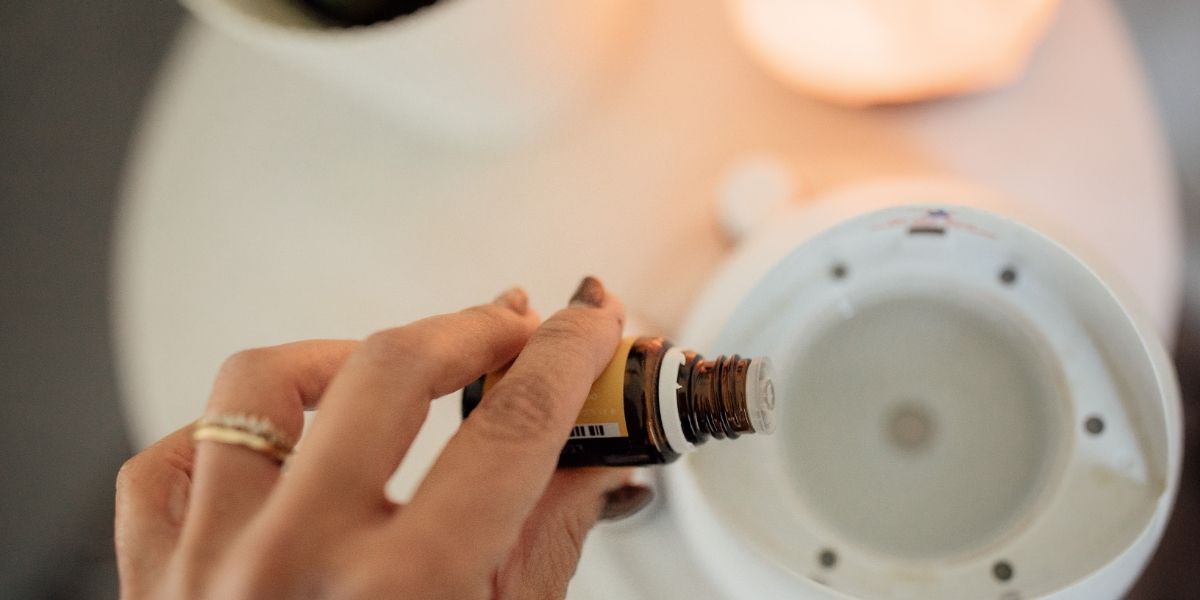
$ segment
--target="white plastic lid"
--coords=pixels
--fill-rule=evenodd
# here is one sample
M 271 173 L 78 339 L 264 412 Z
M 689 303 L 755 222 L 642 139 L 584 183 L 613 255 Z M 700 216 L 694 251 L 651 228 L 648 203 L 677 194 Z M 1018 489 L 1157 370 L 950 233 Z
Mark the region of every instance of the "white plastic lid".
M 746 388 L 746 402 L 748 414 L 755 433 L 768 434 L 773 433 L 776 427 L 775 408 L 775 393 L 773 381 L 773 365 L 769 357 L 756 357 L 751 360 L 747 373 Z

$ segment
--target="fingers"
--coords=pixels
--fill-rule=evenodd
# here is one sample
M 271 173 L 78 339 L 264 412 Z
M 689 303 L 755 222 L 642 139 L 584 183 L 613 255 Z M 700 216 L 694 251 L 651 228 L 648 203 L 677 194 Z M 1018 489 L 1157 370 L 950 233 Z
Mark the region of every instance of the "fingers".
M 117 476 L 115 506 L 114 536 L 121 588 L 125 597 L 148 597 L 149 588 L 163 571 L 166 561 L 178 540 L 187 509 L 193 458 L 193 450 L 190 438 L 191 426 L 176 431 L 133 457 L 123 465 Z
M 383 488 L 423 424 L 431 400 L 463 387 L 482 374 L 501 367 L 518 354 L 537 325 L 538 317 L 529 307 L 525 292 L 515 289 L 500 296 L 495 302 L 456 313 L 428 318 L 409 325 L 375 334 L 350 358 L 329 389 L 307 439 L 304 461 L 298 461 L 284 485 L 311 510 L 335 507 L 344 514 L 350 509 L 379 510 L 384 504 Z
M 297 440 L 303 427 L 303 410 L 315 406 L 329 382 L 358 343 L 338 340 L 312 340 L 241 352 L 226 361 L 217 377 L 207 410 L 209 414 L 244 414 L 266 418 L 291 440 Z M 244 447 L 204 440 L 197 442 L 191 499 L 192 506 L 184 533 L 186 545 L 193 550 L 218 549 L 258 511 L 274 486 L 281 472 L 278 463 L 269 457 Z
M 632 469 L 594 468 L 563 470 L 555 473 L 546 491 L 525 523 L 516 546 L 496 576 L 496 596 L 500 599 L 565 597 L 568 582 L 576 570 L 586 535 L 601 516 L 623 516 L 641 509 L 652 497 L 648 488 L 628 485 Z
M 522 527 L 553 475 L 558 455 L 594 381 L 610 361 L 617 347 L 623 323 L 623 305 L 615 295 L 607 294 L 598 280 L 588 277 L 582 282 L 569 307 L 556 313 L 538 329 L 502 380 L 489 392 L 451 440 L 406 509 L 396 527 L 418 527 L 426 532 L 466 531 L 471 533 L 444 543 L 461 545 L 449 551 L 472 556 L 478 564 L 495 569 L 516 541 Z

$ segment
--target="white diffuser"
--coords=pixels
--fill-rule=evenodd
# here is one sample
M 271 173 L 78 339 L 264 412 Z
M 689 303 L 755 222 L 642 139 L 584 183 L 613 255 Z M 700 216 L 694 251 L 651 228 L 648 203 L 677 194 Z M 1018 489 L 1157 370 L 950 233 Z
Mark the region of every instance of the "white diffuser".
M 668 509 L 661 514 L 672 521 L 720 598 L 1119 598 L 1135 580 L 1158 542 L 1176 492 L 1181 456 L 1180 406 L 1175 375 L 1165 350 L 1129 296 L 1049 225 L 1039 231 L 1006 216 L 1007 202 L 969 187 L 931 182 L 892 182 L 846 188 L 802 207 L 784 208 L 747 236 L 701 296 L 678 340 L 711 354 L 732 352 L 770 355 L 777 364 L 778 433 L 690 455 L 679 468 L 666 470 Z

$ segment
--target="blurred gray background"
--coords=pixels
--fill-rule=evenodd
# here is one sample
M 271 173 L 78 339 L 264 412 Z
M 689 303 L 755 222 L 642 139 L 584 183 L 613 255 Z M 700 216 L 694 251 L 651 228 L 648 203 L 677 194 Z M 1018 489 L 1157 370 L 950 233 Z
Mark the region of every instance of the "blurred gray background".
M 112 485 L 116 470 L 129 454 L 115 383 L 109 325 L 109 255 L 111 227 L 123 162 L 143 100 L 184 13 L 171 0 L 19 0 L 0 3 L 0 598 L 109 598 L 118 595 L 111 543 Z M 1196 412 L 1200 402 L 1200 0 L 1121 0 L 1120 4 L 1134 35 L 1174 151 L 1188 226 L 1189 246 L 1187 296 L 1177 347 L 1177 365 L 1184 390 L 1188 435 L 1181 497 L 1162 546 L 1131 598 L 1200 598 L 1200 421 Z

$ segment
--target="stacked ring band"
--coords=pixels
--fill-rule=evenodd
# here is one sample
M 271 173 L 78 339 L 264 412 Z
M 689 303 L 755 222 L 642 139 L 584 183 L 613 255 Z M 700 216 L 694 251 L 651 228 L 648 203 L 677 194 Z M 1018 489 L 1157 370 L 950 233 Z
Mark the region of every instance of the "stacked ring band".
M 267 419 L 263 417 L 241 414 L 210 414 L 202 417 L 195 422 L 192 437 L 194 441 L 208 440 L 226 444 L 239 445 L 268 456 L 282 463 L 292 454 L 294 443 Z

